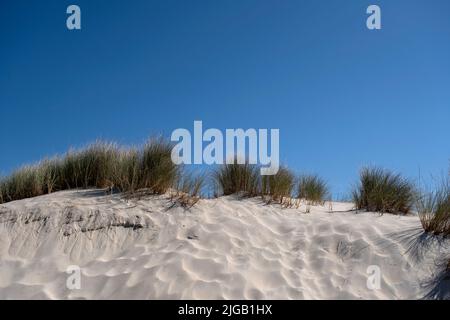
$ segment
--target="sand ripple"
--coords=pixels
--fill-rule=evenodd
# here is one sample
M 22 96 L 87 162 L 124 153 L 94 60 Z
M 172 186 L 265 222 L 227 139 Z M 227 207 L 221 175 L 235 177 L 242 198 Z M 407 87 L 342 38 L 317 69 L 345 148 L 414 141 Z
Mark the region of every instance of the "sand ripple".
M 275 205 L 263 205 L 258 199 L 240 200 L 230 197 L 202 201 L 189 211 L 179 208 L 167 209 L 167 198 L 153 197 L 145 200 L 127 201 L 118 196 L 107 196 L 92 192 L 69 191 L 11 203 L 0 206 L 0 298 L 65 299 L 179 299 L 398 299 L 419 298 L 427 294 L 421 284 L 432 272 L 432 253 L 428 260 L 418 262 L 408 256 L 408 244 L 394 235 L 420 227 L 417 217 L 403 217 L 365 213 L 345 212 L 352 205 L 336 203 L 332 206 L 344 212 L 328 213 L 328 207 L 313 207 L 311 213 L 305 214 L 303 209 L 283 209 Z M 81 289 L 68 290 L 66 268 L 72 264 L 81 267 Z M 367 268 L 373 264 L 381 268 L 380 289 L 372 290 L 367 287 Z

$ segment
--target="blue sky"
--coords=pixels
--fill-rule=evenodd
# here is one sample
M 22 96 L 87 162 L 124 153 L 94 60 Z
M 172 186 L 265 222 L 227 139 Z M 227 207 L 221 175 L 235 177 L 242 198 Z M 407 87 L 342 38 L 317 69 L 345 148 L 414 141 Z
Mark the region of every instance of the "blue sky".
M 176 128 L 192 128 L 194 120 L 202 120 L 205 128 L 280 128 L 280 161 L 299 172 L 317 172 L 328 180 L 336 196 L 344 194 L 356 179 L 358 171 L 363 165 L 377 165 L 393 169 L 411 177 L 445 174 L 449 166 L 450 130 L 450 0 L 343 1 L 263 0 L 120 1 L 104 0 L 41 1 L 1 0 L 0 5 L 0 173 L 7 174 L 24 163 L 34 162 L 46 156 L 64 152 L 71 146 L 80 146 L 99 138 L 114 140 L 124 144 L 139 144 L 152 134 L 162 133 L 168 136 Z M 372 32 L 366 28 L 366 7 L 377 3 L 382 9 L 382 30 Z M 80 5 L 82 13 L 82 31 L 69 31 L 66 27 L 66 7 L 71 4 Z

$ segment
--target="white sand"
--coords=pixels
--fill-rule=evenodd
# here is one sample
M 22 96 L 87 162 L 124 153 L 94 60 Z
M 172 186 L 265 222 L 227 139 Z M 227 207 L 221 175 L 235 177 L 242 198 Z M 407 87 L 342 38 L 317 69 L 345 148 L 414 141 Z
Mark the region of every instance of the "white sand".
M 279 205 L 263 205 L 260 199 L 237 200 L 235 196 L 203 201 L 188 211 L 178 207 L 169 209 L 167 197 L 152 197 L 145 200 L 124 200 L 119 195 L 105 196 L 102 191 L 69 191 L 0 205 L 0 299 L 116 299 L 400 299 L 422 298 L 431 289 L 425 284 L 437 270 L 436 263 L 443 250 L 442 246 L 432 245 L 420 260 L 407 253 L 410 238 L 421 231 L 418 218 L 366 213 L 344 212 L 352 208 L 351 204 L 333 203 L 334 212 L 330 214 L 328 206 L 312 208 L 311 213 L 305 215 L 303 207 L 296 209 L 281 209 Z M 81 290 L 71 290 L 66 287 L 67 269 L 71 265 L 81 266 Z M 367 267 L 377 265 L 381 271 L 380 290 L 370 290 L 367 286 Z

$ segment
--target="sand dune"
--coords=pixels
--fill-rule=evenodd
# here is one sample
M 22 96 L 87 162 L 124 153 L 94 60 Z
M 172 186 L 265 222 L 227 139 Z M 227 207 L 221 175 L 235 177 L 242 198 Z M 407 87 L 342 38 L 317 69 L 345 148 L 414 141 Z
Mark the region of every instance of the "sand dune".
M 333 203 L 333 213 L 328 205 L 312 207 L 311 213 L 305 214 L 305 208 L 293 209 L 282 209 L 277 205 L 264 205 L 259 198 L 240 200 L 233 196 L 201 201 L 188 211 L 180 207 L 169 208 L 170 203 L 165 195 L 139 200 L 126 200 L 119 195 L 105 195 L 101 190 L 59 192 L 45 196 L 8 203 L 0 206 L 0 299 L 7 299 L 234 299 L 413 299 L 425 297 L 430 291 L 430 280 L 440 271 L 436 264 L 438 257 L 448 253 L 448 242 L 430 244 L 420 258 L 408 250 L 420 231 L 420 222 L 416 216 L 406 217 L 349 211 L 353 205 L 346 203 Z M 81 289 L 67 288 L 67 267 L 75 264 L 81 268 Z M 380 289 L 368 289 L 368 266 L 377 266 L 380 271 Z

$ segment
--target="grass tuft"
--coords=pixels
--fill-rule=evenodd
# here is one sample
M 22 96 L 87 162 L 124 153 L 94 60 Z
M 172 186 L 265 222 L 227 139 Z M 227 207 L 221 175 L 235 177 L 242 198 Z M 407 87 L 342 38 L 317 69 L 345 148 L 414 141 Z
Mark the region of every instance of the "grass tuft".
M 365 168 L 361 171 L 359 185 L 352 191 L 352 197 L 357 209 L 363 209 L 376 212 L 398 214 L 408 214 L 411 210 L 415 196 L 415 192 L 413 184 L 399 174 L 395 174 L 389 171 L 378 168 Z
M 223 195 L 228 195 L 240 193 L 250 197 L 260 194 L 260 181 L 259 168 L 255 165 L 247 164 L 237 164 L 236 161 L 232 164 L 227 164 L 223 165 L 213 173 L 216 185 Z
M 321 178 L 317 175 L 303 175 L 299 177 L 298 188 L 298 193 L 297 197 L 300 199 L 306 200 L 309 205 L 319 205 L 317 204 L 323 205 L 329 196 L 329 189 L 326 182 Z
M 141 172 L 141 151 L 136 148 L 130 148 L 132 149 L 121 150 L 116 160 L 113 165 L 112 178 L 113 183 L 113 187 L 120 192 L 126 192 L 133 193 L 140 188 Z
M 417 203 L 417 208 L 423 229 L 428 233 L 435 235 L 441 235 L 447 238 L 450 234 L 450 179 L 448 179 L 438 187 L 436 191 L 419 196 Z
M 172 144 L 162 138 L 155 138 L 149 140 L 142 148 L 120 149 L 114 144 L 99 141 L 82 149 L 69 151 L 63 156 L 45 160 L 35 165 L 23 167 L 15 171 L 9 176 L 0 179 L 0 203 L 28 198 L 63 190 L 82 188 L 105 188 L 133 194 L 139 190 L 141 194 L 163 194 L 176 185 L 181 176 L 177 165 L 172 162 L 171 158 Z M 198 196 L 203 182 L 194 180 L 189 187 L 189 193 Z
M 98 141 L 84 149 L 78 150 L 72 150 L 67 153 L 63 159 L 61 165 L 61 174 L 60 172 L 61 183 L 66 186 L 61 188 L 67 189 L 80 188 L 89 188 L 93 187 L 102 188 L 111 187 L 113 183 L 112 179 L 114 166 L 113 165 L 119 156 L 119 151 L 117 146 L 112 143 Z
M 141 166 L 140 171 L 141 175 L 139 185 L 139 187 L 147 189 L 154 194 L 163 194 L 175 184 L 179 173 L 178 170 L 178 166 L 173 163 L 171 157 L 172 144 L 161 138 L 152 138 L 145 145 L 142 152 Z
M 13 201 L 31 197 L 43 194 L 42 176 L 38 166 L 25 166 L 13 172 L 9 177 L 3 178 L 1 184 L 2 194 L 1 198 L 3 202 Z
M 273 201 L 283 203 L 283 198 L 291 198 L 294 186 L 295 180 L 295 176 L 289 169 L 285 167 L 281 167 L 276 175 L 262 176 L 261 181 L 261 192 L 264 197 L 268 197 L 268 203 Z

